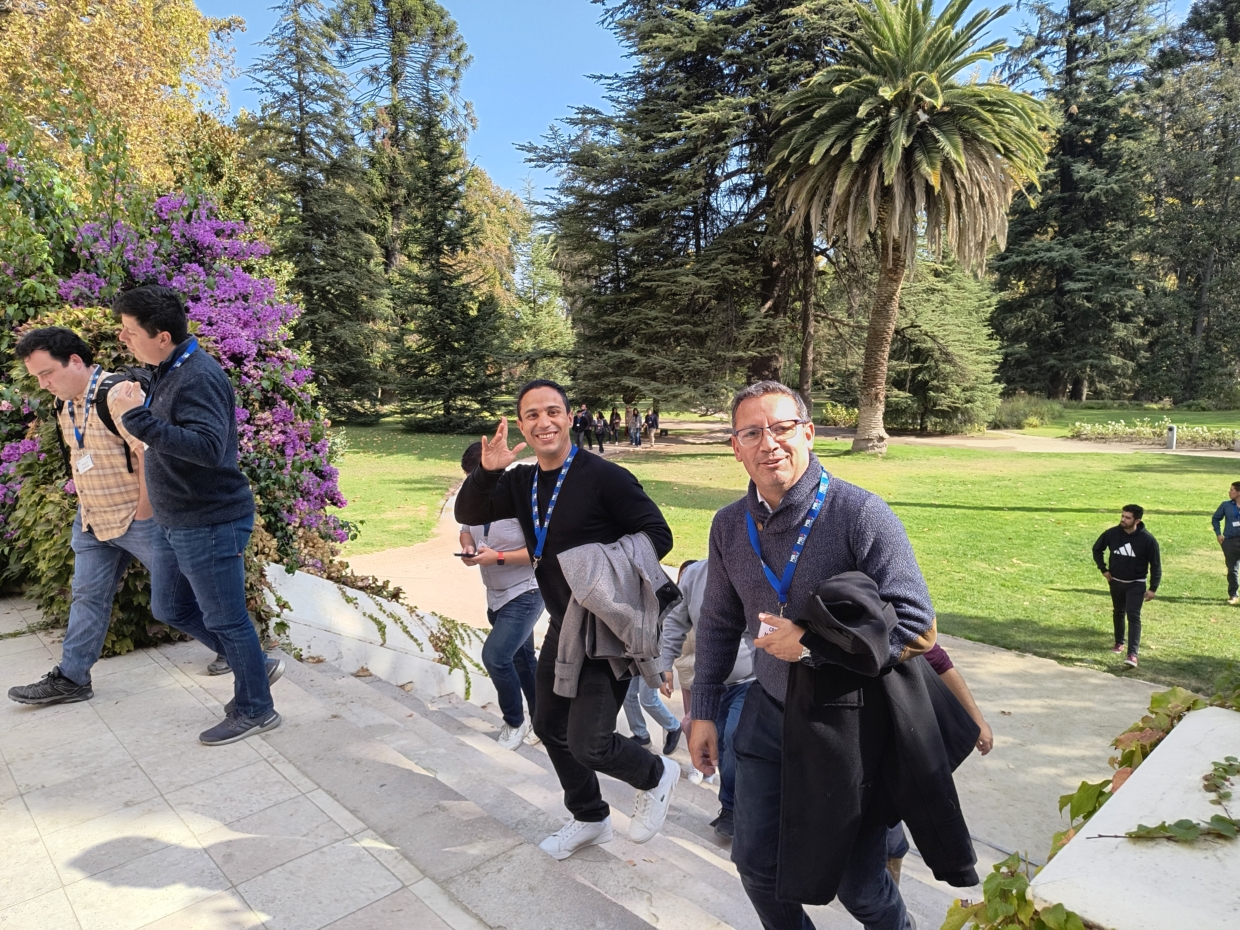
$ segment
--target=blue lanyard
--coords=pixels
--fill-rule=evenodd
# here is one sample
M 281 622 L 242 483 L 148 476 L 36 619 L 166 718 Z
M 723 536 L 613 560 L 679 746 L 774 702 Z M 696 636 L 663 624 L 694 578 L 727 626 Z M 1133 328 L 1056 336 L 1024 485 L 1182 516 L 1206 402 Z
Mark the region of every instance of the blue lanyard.
M 782 577 L 778 576 L 765 562 L 762 557 L 758 532 L 752 513 L 746 513 L 749 539 L 752 547 L 759 560 L 768 581 L 777 594 L 779 605 L 779 616 L 783 616 L 795 571 L 800 557 L 810 533 L 823 505 L 829 482 L 829 474 L 823 469 L 816 497 L 806 516 L 797 539 L 792 549 Z
M 577 451 L 577 447 L 573 446 L 565 462 L 559 471 L 558 478 L 548 505 L 545 517 L 540 523 L 538 508 L 538 465 L 535 466 L 532 484 L 531 504 L 532 508 L 532 516 L 536 541 L 536 546 L 532 561 L 532 567 L 536 569 L 541 559 L 548 531 L 550 520 L 563 484 Z
M 67 401 L 67 407 L 69 415 L 79 449 L 84 448 L 84 432 L 88 422 L 92 401 L 97 383 L 102 373 L 102 366 L 96 366 L 85 395 L 83 409 L 83 422 L 81 430 L 77 427 L 74 410 L 74 405 L 72 400 Z
M 196 337 L 190 340 L 189 346 L 185 351 L 170 367 L 164 376 L 179 368 L 198 348 L 198 343 Z M 143 404 L 144 408 L 149 408 L 153 397 L 156 382 L 153 379 L 147 391 L 147 395 Z

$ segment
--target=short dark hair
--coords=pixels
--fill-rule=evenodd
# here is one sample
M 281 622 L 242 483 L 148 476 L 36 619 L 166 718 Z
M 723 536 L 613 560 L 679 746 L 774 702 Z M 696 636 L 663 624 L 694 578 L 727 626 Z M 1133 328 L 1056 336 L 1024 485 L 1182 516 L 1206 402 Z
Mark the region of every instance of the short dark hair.
M 482 443 L 479 441 L 474 441 L 464 452 L 461 459 L 461 466 L 466 475 L 471 474 L 478 468 L 481 463 L 482 449 Z
M 76 333 L 66 328 L 53 326 L 34 329 L 25 334 L 16 345 L 14 350 L 17 357 L 24 361 L 37 351 L 45 351 L 55 360 L 66 366 L 72 356 L 77 355 L 87 367 L 92 365 L 94 360 L 93 352 L 88 344 Z
M 188 336 L 188 321 L 184 299 L 175 289 L 158 285 L 144 285 L 122 293 L 115 300 L 112 307 L 114 316 L 119 319 L 122 314 L 133 318 L 149 336 L 156 337 L 161 332 L 168 332 L 174 344 L 182 343 Z
M 1231 487 L 1236 490 L 1240 492 L 1240 481 L 1237 481 L 1232 483 Z
M 1144 511 L 1140 505 L 1131 504 L 1123 506 L 1122 511 L 1128 513 L 1132 514 L 1137 521 L 1142 520 Z
M 677 584 L 681 581 L 687 568 L 696 563 L 699 560 L 691 559 L 683 561 L 679 567 L 677 578 Z
M 516 410 L 519 418 L 521 413 L 521 402 L 525 395 L 533 390 L 541 388 L 549 388 L 558 392 L 564 403 L 565 412 L 571 410 L 565 389 L 561 385 L 554 381 L 546 379 L 534 379 L 523 385 L 517 394 L 516 403 Z
M 731 426 L 735 427 L 737 410 L 741 404 L 752 398 L 776 394 L 790 397 L 795 401 L 799 419 L 809 420 L 809 411 L 803 398 L 797 391 L 777 381 L 769 380 L 763 380 L 743 388 L 735 394 L 730 407 Z

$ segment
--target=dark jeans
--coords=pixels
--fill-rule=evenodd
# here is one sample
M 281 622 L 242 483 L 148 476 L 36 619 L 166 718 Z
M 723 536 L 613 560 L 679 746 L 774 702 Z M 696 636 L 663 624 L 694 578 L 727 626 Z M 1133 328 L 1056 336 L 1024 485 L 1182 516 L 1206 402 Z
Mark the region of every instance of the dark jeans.
M 596 771 L 625 782 L 639 790 L 650 790 L 657 786 L 664 771 L 661 759 L 633 741 L 616 733 L 616 721 L 629 687 L 629 681 L 616 679 L 607 660 L 586 659 L 580 675 L 576 697 L 569 699 L 553 693 L 560 629 L 554 622 L 544 639 L 537 666 L 534 730 L 545 746 L 565 793 L 565 805 L 577 821 L 600 822 L 609 816 L 610 808 L 602 798 Z
M 886 841 L 887 859 L 902 859 L 908 854 L 910 847 L 902 822 L 888 829 Z
M 497 611 L 488 610 L 487 615 L 492 628 L 482 648 L 482 661 L 497 691 L 500 708 L 505 723 L 512 727 L 519 727 L 524 721 L 522 698 L 524 694 L 532 718 L 535 705 L 535 672 L 537 659 L 532 631 L 545 606 L 538 590 L 530 590 L 507 602 Z
M 737 761 L 735 827 L 732 855 L 747 894 L 766 930 L 813 930 L 814 926 L 800 903 L 782 901 L 775 896 L 781 796 L 783 710 L 758 683 L 749 688 L 735 738 Z M 906 930 L 910 925 L 900 892 L 886 869 L 888 827 L 881 824 L 863 824 L 854 842 L 847 871 L 838 890 L 838 900 L 868 930 Z
M 134 557 L 146 566 L 152 577 L 177 570 L 175 556 L 168 544 L 163 531 L 152 519 L 134 520 L 123 535 L 106 541 L 100 541 L 90 529 L 82 529 L 80 510 L 72 524 L 71 547 L 74 553 L 74 568 L 68 628 L 64 637 L 59 667 L 62 674 L 79 685 L 91 684 L 91 669 L 98 660 L 107 634 L 118 586 Z M 155 618 L 193 637 L 213 651 L 218 651 L 219 643 L 203 626 L 201 612 L 193 599 L 177 605 L 168 597 L 155 597 L 153 592 L 150 607 Z
M 195 527 L 164 527 L 163 532 L 176 557 L 175 562 L 152 577 L 152 603 L 170 597 L 174 605 L 173 616 L 180 618 L 193 609 L 201 608 L 203 626 L 211 633 L 234 673 L 234 696 L 237 712 L 246 717 L 263 718 L 273 710 L 264 654 L 246 607 L 245 574 L 243 555 L 253 528 L 253 515 L 235 521 Z
M 1228 573 L 1227 584 L 1229 599 L 1240 594 L 1240 538 L 1232 537 L 1225 537 L 1222 544 L 1222 548 Z
M 1141 633 L 1141 614 L 1146 586 L 1145 581 L 1138 581 L 1123 583 L 1112 580 L 1109 584 L 1113 608 L 1113 617 L 1115 642 L 1122 646 L 1125 641 L 1125 615 L 1128 623 L 1128 654 L 1137 655 L 1139 646 Z
M 723 809 L 732 810 L 735 805 L 736 758 L 735 745 L 735 737 L 746 695 L 752 682 L 744 682 L 726 688 L 721 700 L 716 723 L 720 777 L 720 804 Z

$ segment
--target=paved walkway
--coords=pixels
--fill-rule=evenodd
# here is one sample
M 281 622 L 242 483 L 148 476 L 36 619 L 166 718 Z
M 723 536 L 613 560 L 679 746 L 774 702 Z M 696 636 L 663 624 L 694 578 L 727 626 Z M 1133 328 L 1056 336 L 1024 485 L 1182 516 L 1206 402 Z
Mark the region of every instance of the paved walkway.
M 398 926 L 429 930 L 485 930 L 367 824 L 353 816 L 262 737 L 223 747 L 202 747 L 195 735 L 222 717 L 221 704 L 231 696 L 232 679 L 206 677 L 207 651 L 189 643 L 104 660 L 94 669 L 95 700 L 38 709 L 0 700 L 0 906 L 0 927 L 9 930 L 245 930 L 262 927 L 284 930 L 376 930 Z M 61 656 L 57 638 L 45 633 L 18 635 L 38 614 L 28 602 L 0 600 L 0 686 L 31 682 L 46 673 Z M 286 727 L 316 726 L 314 702 L 291 700 L 291 686 L 280 683 L 275 692 Z

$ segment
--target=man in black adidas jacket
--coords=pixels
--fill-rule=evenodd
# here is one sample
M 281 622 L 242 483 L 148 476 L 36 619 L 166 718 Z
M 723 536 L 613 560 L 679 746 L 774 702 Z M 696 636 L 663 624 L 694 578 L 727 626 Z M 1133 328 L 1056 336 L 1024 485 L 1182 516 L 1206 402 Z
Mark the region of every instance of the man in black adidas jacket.
M 1125 647 L 1125 615 L 1128 621 L 1128 638 L 1126 666 L 1137 668 L 1141 626 L 1141 609 L 1144 601 L 1152 600 L 1161 582 L 1161 563 L 1158 543 L 1142 522 L 1143 507 L 1131 503 L 1122 509 L 1120 524 L 1105 531 L 1093 545 L 1093 557 L 1099 570 L 1108 581 L 1112 600 L 1115 637 L 1114 653 L 1122 654 Z M 1104 560 L 1104 551 L 1109 551 L 1109 566 Z M 1147 572 L 1150 586 L 1146 589 Z

